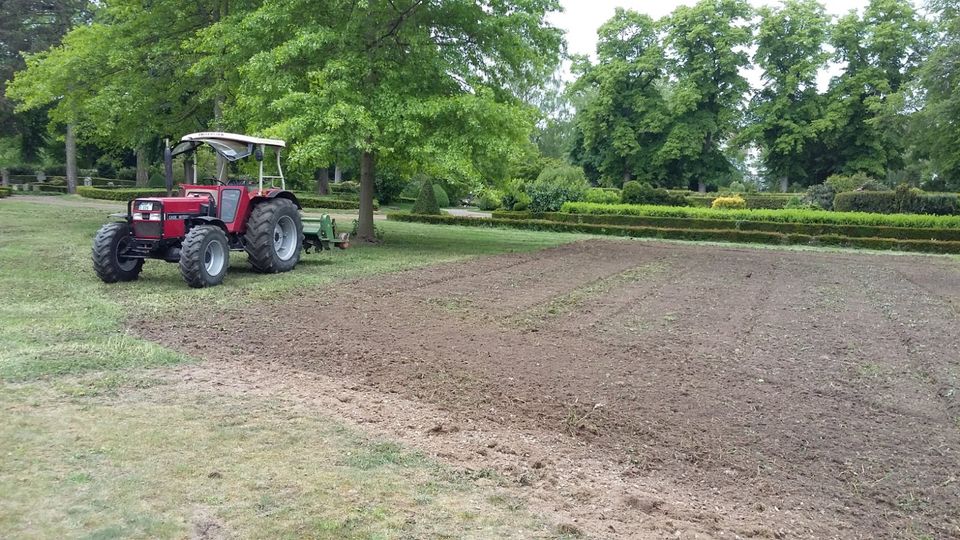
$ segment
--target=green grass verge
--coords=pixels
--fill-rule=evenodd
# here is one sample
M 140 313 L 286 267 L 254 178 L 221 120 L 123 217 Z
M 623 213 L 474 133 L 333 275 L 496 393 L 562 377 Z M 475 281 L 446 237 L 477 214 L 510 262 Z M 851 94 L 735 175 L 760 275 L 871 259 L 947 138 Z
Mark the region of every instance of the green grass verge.
M 942 216 L 907 214 L 895 214 L 891 215 L 854 212 L 837 212 L 814 210 L 716 210 L 708 208 L 674 207 L 639 205 L 605 205 L 590 203 L 575 203 L 567 202 L 561 209 L 562 213 L 601 215 L 629 215 L 651 217 L 665 217 L 728 220 L 733 221 L 759 221 L 784 223 L 831 224 L 923 228 L 960 228 L 960 216 Z
M 0 380 L 13 381 L 96 370 L 167 365 L 186 360 L 179 355 L 124 333 L 123 322 L 127 317 L 162 317 L 185 306 L 203 305 L 205 310 L 274 298 L 295 290 L 316 288 L 340 280 L 489 254 L 540 249 L 576 239 L 570 236 L 520 231 L 502 232 L 471 229 L 441 229 L 420 224 L 377 223 L 386 236 L 383 244 L 305 255 L 295 271 L 276 275 L 260 275 L 249 270 L 244 253 L 231 252 L 231 268 L 222 287 L 194 290 L 183 284 L 177 265 L 149 260 L 138 282 L 105 285 L 98 280 L 91 269 L 90 246 L 95 232 L 108 218 L 109 211 L 4 199 L 0 219 L 0 276 L 0 341 L 5 345 L 0 352 Z

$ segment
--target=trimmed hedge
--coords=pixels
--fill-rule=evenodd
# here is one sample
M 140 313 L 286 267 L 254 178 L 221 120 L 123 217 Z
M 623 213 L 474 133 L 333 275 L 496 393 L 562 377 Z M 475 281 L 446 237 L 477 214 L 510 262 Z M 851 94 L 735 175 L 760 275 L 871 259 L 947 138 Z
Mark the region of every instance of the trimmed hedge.
M 135 198 L 148 197 L 161 197 L 166 196 L 166 189 L 137 188 L 114 188 L 110 189 L 94 187 L 79 186 L 76 193 L 82 197 L 103 200 L 121 201 L 125 202 Z
M 134 181 L 97 177 L 91 177 L 91 182 L 94 187 L 134 187 Z M 39 183 L 35 175 L 10 175 L 11 184 L 32 184 Z M 46 179 L 42 184 L 66 185 L 66 177 L 60 176 L 47 176 Z M 78 176 L 78 186 L 82 186 L 84 183 L 85 176 Z
M 360 206 L 359 200 L 347 200 L 329 197 L 315 196 L 298 196 L 296 197 L 304 208 L 346 209 L 351 210 L 358 210 Z M 374 199 L 373 204 L 374 210 L 379 209 L 379 202 Z
M 545 213 L 537 218 L 546 220 L 569 223 L 584 223 L 602 225 L 683 229 L 734 230 L 799 234 L 818 237 L 828 235 L 858 238 L 886 238 L 908 240 L 919 240 L 960 241 L 960 228 L 915 228 L 882 226 L 768 222 L 764 221 L 737 221 L 733 220 L 613 215 L 597 215 L 554 213 Z M 510 219 L 531 219 L 532 216 L 502 216 L 495 213 L 493 218 Z
M 8 187 L 0 187 L 0 198 L 3 198 L 8 197 L 12 195 L 12 189 Z
M 521 220 L 488 218 L 473 218 L 445 215 L 438 216 L 403 213 L 390 213 L 388 219 L 398 221 L 477 226 L 504 227 L 557 232 L 566 232 L 648 238 L 788 245 L 822 245 L 883 250 L 915 251 L 933 253 L 960 253 L 960 242 L 928 240 L 902 240 L 886 238 L 853 238 L 837 235 L 814 236 L 801 234 L 736 230 L 680 229 L 661 227 L 640 227 L 561 222 L 542 219 Z
M 895 214 L 900 213 L 911 214 L 952 215 L 960 214 L 960 197 L 956 194 L 934 193 L 926 193 L 911 189 L 899 189 L 895 191 L 863 191 L 841 192 L 835 196 L 833 206 L 836 211 L 868 212 L 886 214 Z
M 565 213 L 599 215 L 629 215 L 655 217 L 673 217 L 707 219 L 720 219 L 738 221 L 760 221 L 782 223 L 804 223 L 901 227 L 918 228 L 960 228 L 960 216 L 939 216 L 912 214 L 879 214 L 798 209 L 770 210 L 716 210 L 705 208 L 650 206 L 646 205 L 600 205 L 588 203 L 566 203 L 560 211 Z

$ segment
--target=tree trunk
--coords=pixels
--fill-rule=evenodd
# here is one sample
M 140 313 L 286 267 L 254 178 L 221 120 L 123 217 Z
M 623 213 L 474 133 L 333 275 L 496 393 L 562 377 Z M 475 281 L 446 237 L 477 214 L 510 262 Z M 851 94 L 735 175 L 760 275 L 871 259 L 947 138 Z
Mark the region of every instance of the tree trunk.
M 3 187 L 9 186 L 10 182 L 9 177 L 9 170 L 6 168 L 0 168 L 0 186 L 5 186 Z
M 194 164 L 193 159 L 185 158 L 183 162 L 184 180 L 184 184 L 194 184 Z
M 373 215 L 373 208 L 375 161 L 374 154 L 370 151 L 364 151 L 361 156 L 360 163 L 360 204 L 357 236 L 359 241 L 370 242 L 376 242 Z
M 329 192 L 329 169 L 326 167 L 316 169 L 315 174 L 317 193 L 320 195 L 327 195 Z
M 626 169 L 623 173 L 623 184 L 632 180 L 632 175 L 630 171 Z
M 788 191 L 789 187 L 788 178 L 785 176 L 780 178 L 780 190 L 782 193 L 786 193 Z
M 136 159 L 136 176 L 135 185 L 138 187 L 144 187 L 148 185 L 149 176 L 146 152 L 146 148 L 142 147 L 137 148 L 135 153 Z
M 67 124 L 66 128 L 65 145 L 67 191 L 70 195 L 76 193 L 78 173 L 77 169 L 76 150 L 76 138 L 75 129 L 73 124 Z
M 227 182 L 229 173 L 229 166 L 227 160 L 218 153 L 216 153 L 216 178 L 221 182 Z M 221 96 L 217 96 L 214 101 L 214 119 L 217 131 L 218 130 L 222 129 L 222 103 L 224 98 Z
M 334 183 L 338 183 L 342 182 L 342 172 L 339 166 L 339 164 L 335 164 L 334 175 Z
M 702 194 L 706 194 L 706 185 L 703 179 L 698 179 L 698 192 Z

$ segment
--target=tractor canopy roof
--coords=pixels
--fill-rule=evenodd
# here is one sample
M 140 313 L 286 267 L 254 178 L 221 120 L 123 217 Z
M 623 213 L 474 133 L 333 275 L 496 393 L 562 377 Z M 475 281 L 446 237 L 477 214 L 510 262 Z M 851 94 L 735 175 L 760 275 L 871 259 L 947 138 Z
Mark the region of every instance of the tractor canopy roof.
M 271 147 L 278 150 L 285 147 L 285 141 L 281 140 L 255 137 L 239 134 L 220 132 L 199 132 L 183 136 L 179 143 L 172 149 L 172 156 L 188 153 L 193 151 L 202 144 L 208 144 L 220 155 L 231 162 L 247 157 L 252 154 L 256 146 Z

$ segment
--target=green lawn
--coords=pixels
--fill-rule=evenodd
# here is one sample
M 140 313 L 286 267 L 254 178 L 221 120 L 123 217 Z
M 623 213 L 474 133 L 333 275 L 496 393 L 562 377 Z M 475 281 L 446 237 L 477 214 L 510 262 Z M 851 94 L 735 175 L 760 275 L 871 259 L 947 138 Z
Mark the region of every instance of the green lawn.
M 165 317 L 187 305 L 209 309 L 275 298 L 297 289 L 322 289 L 336 281 L 480 255 L 540 249 L 580 238 L 574 235 L 378 222 L 386 238 L 381 245 L 307 255 L 295 271 L 277 276 L 249 273 L 243 255 L 235 253 L 225 285 L 200 291 L 187 288 L 174 265 L 150 260 L 138 282 L 110 285 L 101 284 L 90 269 L 90 241 L 109 211 L 90 207 L 17 201 L 15 197 L 0 201 L 0 382 L 0 494 L 0 537 L 59 538 L 183 538 L 207 526 L 236 537 L 343 538 L 556 536 L 555 530 L 494 489 L 391 442 L 364 437 L 330 419 L 264 398 L 222 395 L 205 391 L 171 391 L 167 366 L 196 361 L 125 333 L 126 317 Z

